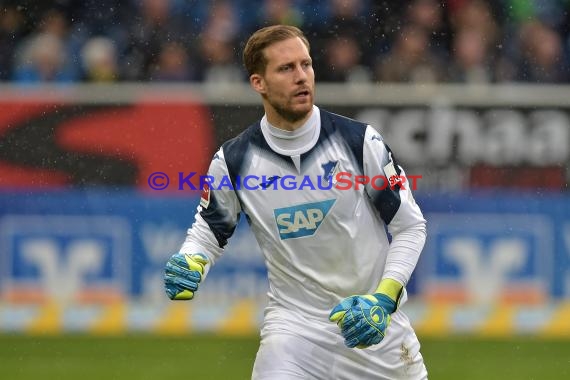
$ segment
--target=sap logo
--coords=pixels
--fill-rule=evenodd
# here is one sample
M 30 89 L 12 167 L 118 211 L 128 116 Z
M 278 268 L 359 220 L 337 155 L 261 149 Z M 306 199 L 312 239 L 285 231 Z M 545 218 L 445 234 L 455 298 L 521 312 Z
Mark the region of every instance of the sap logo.
M 307 203 L 290 207 L 275 209 L 274 213 L 281 240 L 293 238 L 312 236 L 319 227 L 337 199 L 332 199 L 319 202 Z

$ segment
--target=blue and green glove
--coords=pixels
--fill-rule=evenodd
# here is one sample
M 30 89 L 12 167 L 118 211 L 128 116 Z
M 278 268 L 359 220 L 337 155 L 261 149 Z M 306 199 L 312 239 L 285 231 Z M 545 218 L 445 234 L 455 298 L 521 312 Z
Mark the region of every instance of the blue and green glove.
M 403 286 L 397 281 L 390 279 L 384 279 L 380 283 L 374 294 L 366 295 L 357 295 L 345 298 L 338 305 L 334 307 L 329 316 L 329 321 L 337 323 L 345 340 L 345 345 L 351 348 L 365 348 L 380 343 L 383 339 L 390 324 L 391 320 L 391 314 L 396 311 L 399 299 L 401 295 Z
M 173 255 L 166 264 L 164 280 L 166 293 L 171 300 L 189 300 L 193 298 L 203 277 L 205 268 L 209 261 L 203 253 L 189 254 L 178 253 Z

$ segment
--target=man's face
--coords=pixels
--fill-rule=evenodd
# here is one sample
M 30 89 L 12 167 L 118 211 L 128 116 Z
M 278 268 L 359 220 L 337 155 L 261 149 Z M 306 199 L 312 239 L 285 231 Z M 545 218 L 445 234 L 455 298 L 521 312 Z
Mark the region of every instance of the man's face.
M 264 51 L 267 62 L 265 74 L 253 74 L 250 79 L 255 90 L 261 94 L 264 100 L 266 111 L 270 122 L 278 124 L 284 122 L 290 125 L 304 120 L 311 112 L 314 101 L 314 73 L 312 65 L 312 60 L 306 47 L 300 38 L 295 37 L 275 43 L 267 47 Z

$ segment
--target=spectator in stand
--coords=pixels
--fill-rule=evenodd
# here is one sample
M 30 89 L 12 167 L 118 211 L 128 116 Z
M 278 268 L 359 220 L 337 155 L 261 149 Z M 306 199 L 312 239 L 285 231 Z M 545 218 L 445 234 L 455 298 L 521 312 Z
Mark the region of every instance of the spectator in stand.
M 241 82 L 245 80 L 245 74 L 239 63 L 239 52 L 236 48 L 237 44 L 236 37 L 238 37 L 239 25 L 234 12 L 232 4 L 228 1 L 220 1 L 213 4 L 210 11 L 210 16 L 203 31 L 200 36 L 198 42 L 200 59 L 199 70 L 199 79 L 204 82 L 209 83 L 227 84 L 228 83 Z
M 78 48 L 78 44 L 73 39 L 69 32 L 68 22 L 63 11 L 53 8 L 46 11 L 42 15 L 34 32 L 21 42 L 14 58 L 13 77 L 16 81 L 25 83 L 42 82 L 70 82 L 78 80 L 80 76 L 75 53 Z
M 428 37 L 423 29 L 412 25 L 402 29 L 388 55 L 378 60 L 375 70 L 375 80 L 385 82 L 407 82 L 416 83 L 435 82 L 439 81 L 443 78 L 442 63 L 430 50 L 428 44 Z
M 127 80 L 147 80 L 151 79 L 152 73 L 161 50 L 165 43 L 177 41 L 189 47 L 194 43 L 185 32 L 184 19 L 172 13 L 173 0 L 140 0 L 140 5 L 132 23 L 131 22 L 128 37 L 129 44 L 124 59 L 122 59 L 123 65 L 122 70 Z
M 48 33 L 43 33 L 34 35 L 25 41 L 18 56 L 18 61 L 16 61 L 13 79 L 17 82 L 22 83 L 55 82 L 71 82 L 75 80 L 74 76 L 69 72 L 65 70 L 65 64 L 68 58 L 65 49 L 64 45 L 58 37 Z
M 357 37 L 350 33 L 345 32 L 332 39 L 328 39 L 324 50 L 325 56 L 325 65 L 326 69 L 319 76 L 321 81 L 330 82 L 346 82 L 357 83 L 355 82 L 365 83 L 371 81 L 371 73 L 369 69 L 361 63 L 362 54 L 358 42 Z
M 12 61 L 18 42 L 20 42 L 25 32 L 25 18 L 21 13 L 17 11 L 16 6 L 9 6 L 2 8 L 0 6 L 0 52 L 2 52 L 0 55 L 0 81 L 9 80 L 12 76 Z
M 454 8 L 450 15 L 450 22 L 453 32 L 456 32 L 461 29 L 480 29 L 486 31 L 489 40 L 494 41 L 497 35 L 501 31 L 498 27 L 496 19 L 493 15 L 493 11 L 488 2 L 483 0 L 468 0 L 462 2 Z
M 456 6 L 450 16 L 450 22 L 453 34 L 457 34 L 463 30 L 479 30 L 483 35 L 482 37 L 489 46 L 495 46 L 499 40 L 500 30 L 494 17 L 490 6 L 486 1 L 480 0 L 471 0 L 469 1 L 463 1 L 460 6 Z
M 499 54 L 504 44 L 502 40 L 501 30 L 495 16 L 496 12 L 489 2 L 482 0 L 456 1 L 452 4 L 450 12 L 450 22 L 453 38 L 449 63 L 447 80 L 453 82 L 476 83 L 488 83 L 496 81 L 502 66 Z
M 370 54 L 374 39 L 372 35 L 373 24 L 368 22 L 364 0 L 331 0 L 323 11 L 325 15 L 322 20 L 311 20 L 307 27 L 307 33 L 312 42 L 311 52 L 313 53 L 314 65 L 324 68 L 315 74 L 317 81 L 362 81 L 371 78 L 369 66 Z
M 117 57 L 117 52 L 115 44 L 111 39 L 104 37 L 94 37 L 87 41 L 81 51 L 81 57 L 84 75 L 82 80 L 90 82 L 113 82 L 119 80 L 119 75 Z
M 550 83 L 563 83 L 570 81 L 568 54 L 570 47 L 570 41 L 567 36 L 570 29 L 570 2 L 559 0 L 545 2 L 529 1 L 523 2 L 511 0 L 507 0 L 508 16 L 503 21 L 504 28 L 502 34 L 504 47 L 497 66 L 497 80 L 513 82 Z
M 452 45 L 452 56 L 447 75 L 447 81 L 453 82 L 470 83 L 489 83 L 493 81 L 493 74 L 491 68 L 491 62 L 492 56 L 489 52 L 488 42 L 484 39 L 484 33 L 478 28 L 476 29 L 461 29 L 454 37 Z
M 279 24 L 284 24 L 296 26 L 301 26 L 303 22 L 303 16 L 292 0 L 264 0 L 262 5 L 260 8 L 261 13 L 259 19 L 259 26 L 265 26 Z
M 560 36 L 550 27 L 538 21 L 532 21 L 523 25 L 520 32 L 521 59 L 518 63 L 517 68 L 517 73 L 515 80 L 521 82 L 548 83 L 564 83 L 568 81 L 568 67 L 565 63 L 562 42 Z
M 173 82 L 188 81 L 192 81 L 196 79 L 194 72 L 195 68 L 191 67 L 188 53 L 184 47 L 178 43 L 174 42 L 164 44 L 159 54 L 158 60 L 153 71 L 152 76 L 153 81 Z
M 177 77 L 192 81 L 233 80 L 246 78 L 238 58 L 241 47 L 236 43 L 261 26 L 280 23 L 302 27 L 311 39 L 314 64 L 324 68 L 317 73 L 319 81 L 341 81 L 364 80 L 367 71 L 372 73 L 372 80 L 414 81 L 418 79 L 434 81 L 510 81 L 545 82 L 568 81 L 568 54 L 570 50 L 570 0 L 539 1 L 535 0 L 448 0 L 444 2 L 429 0 L 392 1 L 388 0 L 339 0 L 317 1 L 295 0 L 216 0 L 212 1 L 150 0 L 99 0 L 69 1 L 0 0 L 0 80 L 42 81 L 46 78 L 65 81 L 90 80 L 82 75 L 81 47 L 91 38 L 100 36 L 113 39 L 119 64 L 119 79 L 135 81 L 170 80 Z M 44 62 L 41 76 L 33 67 L 27 47 L 42 33 L 56 38 L 63 45 L 61 58 L 52 57 L 52 64 L 56 63 L 58 74 L 49 74 L 48 63 Z M 403 41 L 402 34 L 409 35 L 410 29 L 421 29 L 424 36 L 413 36 L 409 42 Z M 414 46 L 426 46 L 419 56 L 411 51 Z M 536 42 L 534 32 L 546 40 L 543 45 Z M 403 54 L 402 67 L 398 65 L 399 54 Z M 350 41 L 356 41 L 356 48 L 349 46 Z M 444 76 L 440 75 L 443 70 L 450 71 Z M 543 26 L 528 26 L 532 22 Z M 434 71 L 433 62 L 440 65 Z M 346 56 L 352 50 L 354 57 Z M 350 67 L 356 63 L 356 71 Z
M 200 41 L 201 57 L 204 65 L 200 65 L 201 71 L 200 78 L 203 82 L 223 84 L 241 82 L 245 80 L 245 76 L 243 71 L 236 61 L 236 52 L 234 48 L 235 44 L 234 40 L 229 40 L 221 39 L 214 35 L 208 34 L 203 34 Z
M 228 40 L 238 38 L 236 37 L 240 32 L 241 28 L 240 21 L 237 16 L 235 10 L 235 6 L 231 1 L 225 0 L 212 2 L 208 10 L 208 16 L 201 32 L 222 40 Z
M 443 8 L 442 2 L 434 0 L 414 0 L 409 6 L 407 10 L 405 19 L 407 24 L 412 24 L 424 30 L 429 39 L 428 45 L 435 55 L 444 55 L 449 50 L 450 42 L 449 28 Z

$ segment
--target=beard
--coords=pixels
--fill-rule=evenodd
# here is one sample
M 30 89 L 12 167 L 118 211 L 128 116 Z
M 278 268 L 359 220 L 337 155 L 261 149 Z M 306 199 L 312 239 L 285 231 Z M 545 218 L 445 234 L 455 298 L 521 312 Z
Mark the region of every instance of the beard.
M 311 111 L 313 102 L 311 101 L 307 109 L 300 107 L 299 109 L 295 109 L 287 104 L 284 104 L 267 98 L 268 102 L 278 115 L 288 122 L 293 123 L 297 122 L 305 118 Z

